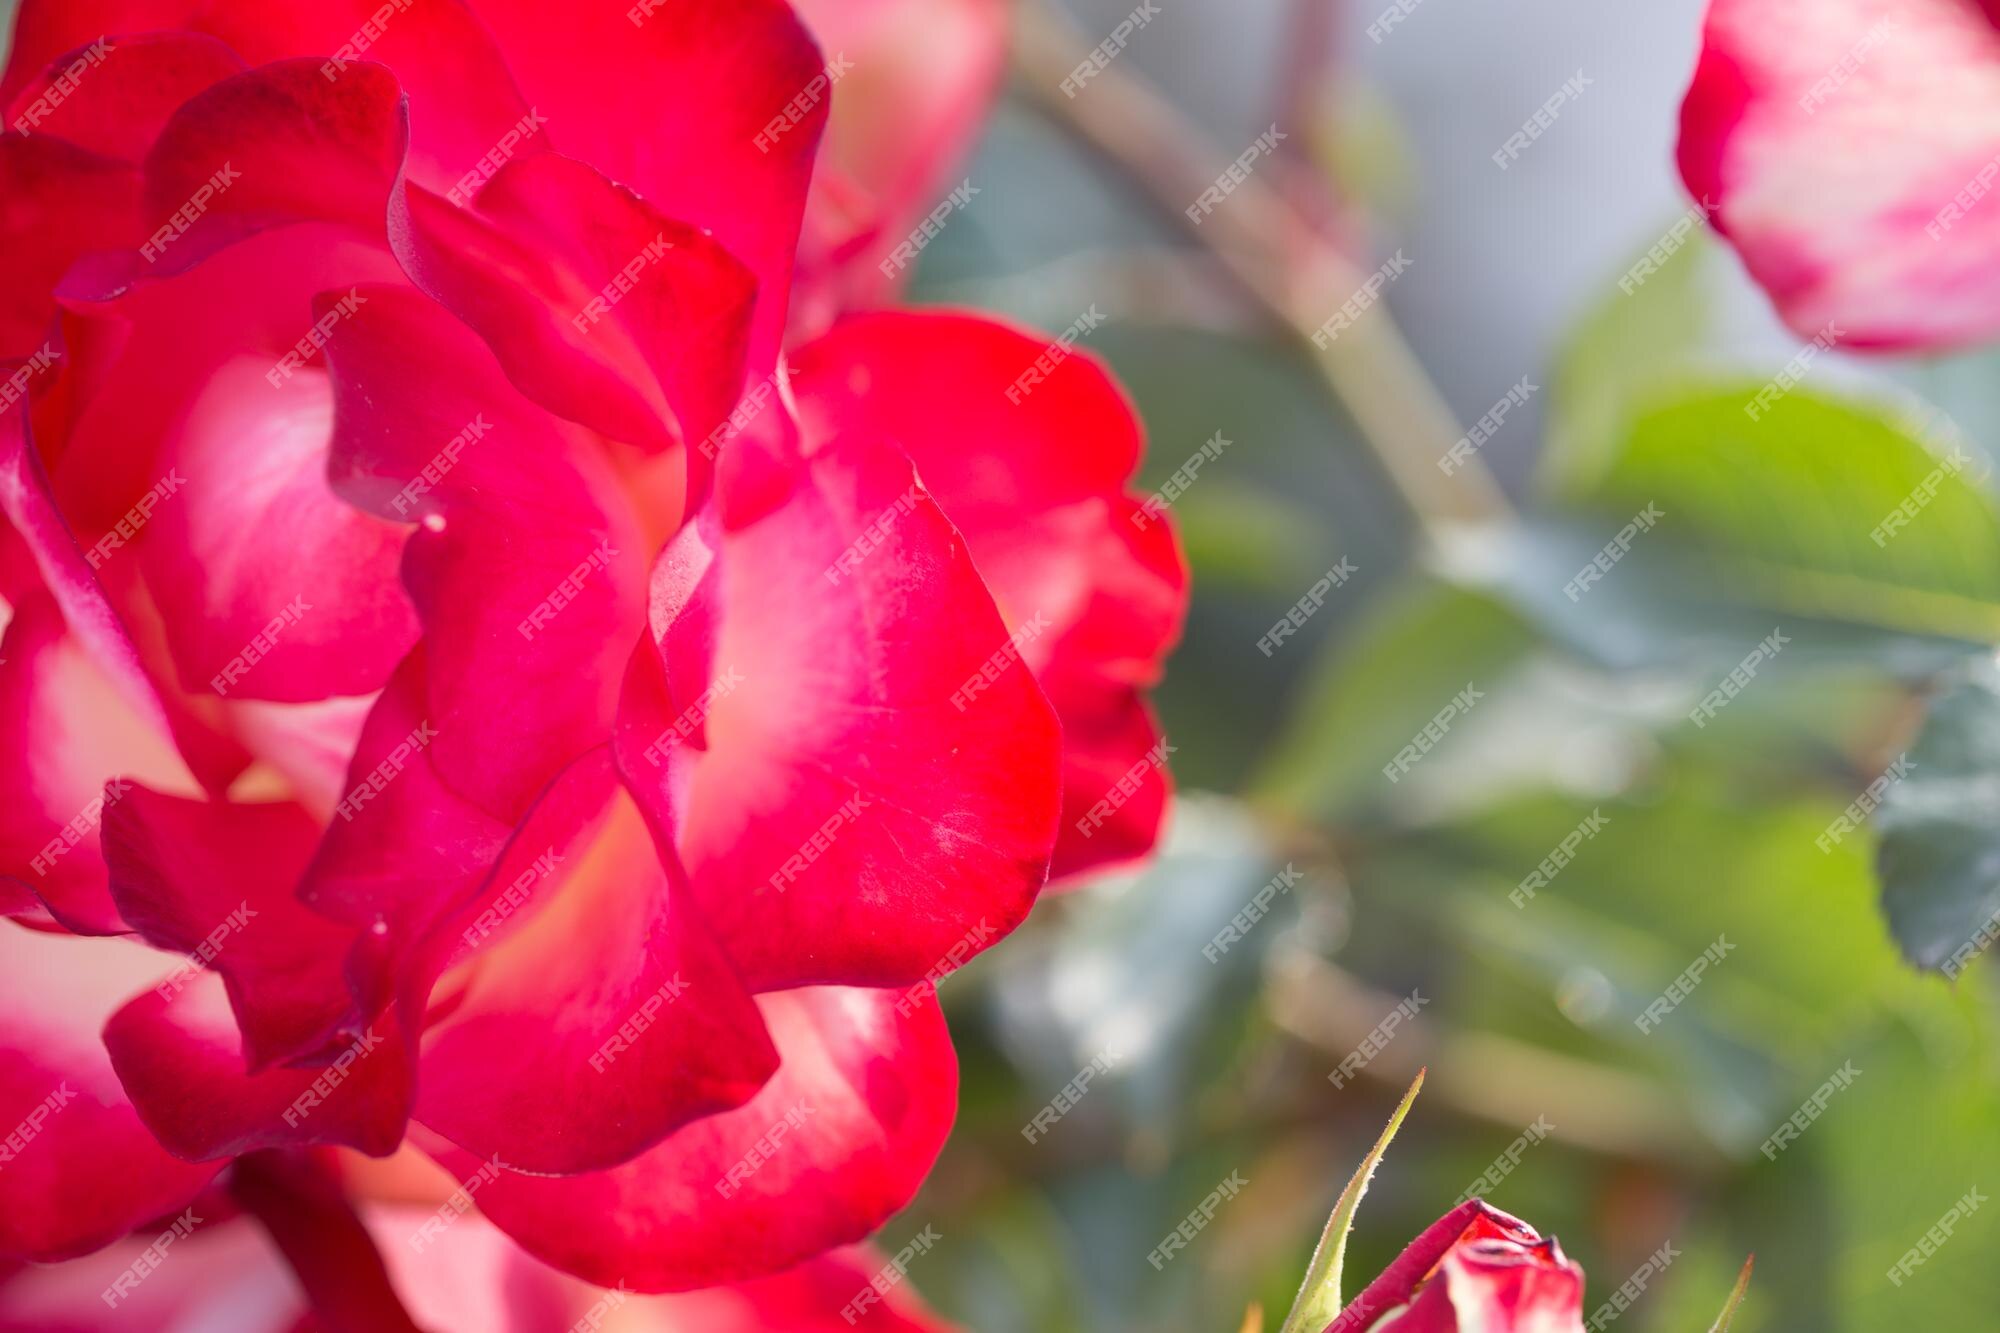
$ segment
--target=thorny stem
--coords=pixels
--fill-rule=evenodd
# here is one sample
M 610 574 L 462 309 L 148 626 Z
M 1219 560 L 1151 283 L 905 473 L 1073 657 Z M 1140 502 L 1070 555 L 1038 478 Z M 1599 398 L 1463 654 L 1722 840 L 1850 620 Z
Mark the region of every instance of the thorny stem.
M 1369 274 L 1358 268 L 1276 189 L 1253 173 L 1237 184 L 1225 203 L 1192 226 L 1184 212 L 1230 161 L 1143 79 L 1115 63 L 1098 72 L 1071 98 L 1059 87 L 1091 45 L 1072 23 L 1041 0 L 1022 0 L 1014 12 L 1014 62 L 1022 83 L 1047 111 L 1122 170 L 1214 256 L 1242 290 L 1297 341 L 1334 397 L 1340 402 L 1434 546 L 1459 527 L 1511 520 L 1512 510 L 1491 474 L 1475 454 L 1448 474 L 1438 464 L 1461 434 L 1458 424 L 1385 308 L 1372 308 L 1322 349 L 1312 339 L 1324 320 L 1360 291 Z

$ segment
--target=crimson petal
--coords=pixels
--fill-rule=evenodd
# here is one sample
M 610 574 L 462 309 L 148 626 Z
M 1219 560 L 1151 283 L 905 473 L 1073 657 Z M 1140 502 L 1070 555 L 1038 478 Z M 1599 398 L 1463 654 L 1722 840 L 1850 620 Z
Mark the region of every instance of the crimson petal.
M 335 490 L 370 513 L 424 517 L 408 544 L 403 577 L 425 627 L 429 718 L 438 731 L 431 757 L 446 784 L 510 828 L 559 769 L 608 738 L 625 663 L 644 626 L 644 578 L 653 537 L 599 444 L 527 401 L 508 383 L 487 347 L 444 309 L 410 291 L 364 288 L 367 299 L 329 348 L 336 396 Z
M 751 275 L 717 243 L 686 223 L 674 221 L 581 162 L 547 153 L 509 163 L 478 193 L 474 212 L 464 212 L 417 188 L 402 193 L 392 234 L 406 269 L 417 283 L 481 333 L 518 387 L 549 409 L 609 436 L 654 450 L 704 440 L 736 403 L 755 288 Z M 690 446 L 688 465 L 699 473 L 707 459 Z
M 722 534 L 716 559 L 719 624 L 709 690 L 694 697 L 692 681 L 675 680 L 677 709 L 704 713 L 706 750 L 693 760 L 676 728 L 660 739 L 691 768 L 684 805 L 667 800 L 668 765 L 655 768 L 637 789 L 650 806 L 677 804 L 679 843 L 704 914 L 754 990 L 804 984 L 904 984 L 1010 930 L 1026 915 L 1043 881 L 1055 831 L 1059 735 L 1048 705 L 1020 662 L 1006 659 L 1003 627 L 961 541 L 899 452 L 871 438 L 855 435 L 792 464 L 778 506 Z M 770 500 L 765 472 L 749 495 L 739 478 L 761 464 L 745 453 L 724 457 L 721 513 Z M 959 707 L 952 698 L 998 660 L 980 707 Z M 682 608 L 655 603 L 655 623 L 671 625 Z M 801 589 L 797 599 L 773 599 L 775 587 Z M 684 604 L 706 618 L 700 595 Z
M 1011 631 L 1014 655 L 1031 667 L 1064 724 L 1064 811 L 1052 873 L 1063 875 L 1131 859 L 1151 849 L 1170 787 L 1159 734 L 1141 693 L 1160 676 L 1163 658 L 1178 637 L 1187 599 L 1187 571 L 1170 523 L 1127 493 L 1143 445 L 1133 409 L 1098 362 L 1075 352 L 1043 371 L 1052 349 L 1036 337 L 983 318 L 946 313 L 897 313 L 851 318 L 796 354 L 795 390 L 810 429 L 875 432 L 905 451 L 960 534 Z M 983 682 L 972 707 L 989 708 Z M 1017 386 L 1028 373 L 1041 376 L 1022 393 Z
M 483 24 L 458 0 L 337 0 L 317 0 L 311 4 L 273 4 L 266 0 L 209 0 L 193 25 L 226 41 L 253 66 L 294 58 L 308 58 L 316 76 L 332 84 L 356 76 L 363 62 L 390 70 L 413 107 L 407 166 L 409 180 L 440 192 L 484 171 L 494 154 L 529 155 L 548 148 L 548 133 L 539 126 L 520 133 L 530 114 Z
M 677 1291 L 768 1275 L 869 1233 L 912 1197 L 948 1135 L 956 1098 L 956 1062 L 941 1012 L 933 994 L 820 988 L 757 997 L 782 1058 L 780 1069 L 750 1103 L 683 1128 L 638 1158 L 608 1171 L 558 1179 L 504 1172 L 483 1184 L 476 1197 L 481 1211 L 537 1257 L 597 1284 L 646 1291 Z M 434 1155 L 463 1178 L 482 1165 L 465 1153 L 442 1149 Z
M 56 304 L 53 293 L 76 261 L 88 252 L 124 248 L 140 238 L 141 177 L 133 167 L 47 135 L 0 133 L 0 360 L 33 357 L 48 341 Z
M 377 1156 L 393 1152 L 401 1142 L 411 1100 L 410 1062 L 400 1028 L 385 1017 L 378 1018 L 322 1066 L 246 1071 L 242 1038 L 219 976 L 206 972 L 182 985 L 163 984 L 132 999 L 105 1024 L 104 1043 L 123 1086 L 154 1136 L 174 1155 L 188 1161 L 208 1161 L 266 1148 L 343 1144 Z
M 148 1132 L 122 1089 L 97 1033 L 105 1018 L 127 993 L 160 971 L 167 961 L 133 944 L 110 940 L 81 940 L 12 929 L 0 931 L 0 1126 L 5 1126 L 0 1161 L 0 1257 L 52 1262 L 88 1253 L 155 1217 L 176 1211 L 193 1199 L 218 1168 L 176 1161 Z
M 318 826 L 300 807 L 287 804 L 241 804 L 177 799 L 135 785 L 105 816 L 103 842 L 113 896 L 123 916 L 150 944 L 189 956 L 188 966 L 165 985 L 172 990 L 192 983 L 200 966 L 222 975 L 252 1069 L 262 1068 L 325 1042 L 352 1010 L 342 967 L 355 932 L 307 910 L 292 894 L 318 839 Z
M 84 642 L 64 632 L 56 607 L 43 595 L 19 604 L 0 644 L 0 755 L 7 765 L 8 800 L 0 804 L 0 875 L 32 893 L 64 927 L 81 933 L 104 934 L 126 930 L 109 893 L 99 835 L 104 812 L 131 788 L 132 778 L 192 793 L 195 784 L 159 722 L 137 707 Z M 9 915 L 30 906 L 17 889 L 6 901 Z
M 383 235 L 389 194 L 403 169 L 408 141 L 407 104 L 393 75 L 379 65 L 357 64 L 338 80 L 327 80 L 314 60 L 283 60 L 220 81 L 189 100 L 174 114 L 146 157 L 144 197 L 145 241 L 126 264 L 125 279 L 180 272 L 227 245 L 269 228 L 310 220 L 339 224 L 366 236 Z
M 437 774 L 430 745 L 435 733 L 428 714 L 426 660 L 420 648 L 401 665 L 371 710 L 353 754 L 341 798 L 297 892 L 307 907 L 363 929 L 357 940 L 350 973 L 364 1012 L 374 1013 L 387 1003 L 413 954 L 439 919 L 484 877 L 506 844 L 510 827 L 453 793 Z
M 425 1031 L 417 1117 L 472 1153 L 527 1171 L 561 1173 L 596 1170 L 628 1160 L 687 1122 L 743 1104 L 774 1071 L 777 1057 L 753 1003 L 690 911 L 678 865 L 664 859 L 602 750 L 573 764 L 528 815 L 494 874 L 456 923 L 472 958 L 448 977 L 437 1000 L 443 1015 Z
M 174 111 L 195 94 L 245 69 L 244 62 L 223 43 L 200 33 L 158 32 L 99 39 L 55 59 L 40 77 L 28 81 L 6 108 L 6 121 L 16 128 L 56 137 L 103 156 L 134 164 L 141 162 Z
M 527 100 L 548 115 L 566 151 L 630 186 L 660 212 L 707 229 L 757 277 L 758 297 L 749 361 L 754 376 L 773 366 L 784 324 L 804 202 L 831 91 L 821 55 L 784 0 L 581 0 L 558 7 L 535 0 L 480 0 L 479 14 L 494 34 Z

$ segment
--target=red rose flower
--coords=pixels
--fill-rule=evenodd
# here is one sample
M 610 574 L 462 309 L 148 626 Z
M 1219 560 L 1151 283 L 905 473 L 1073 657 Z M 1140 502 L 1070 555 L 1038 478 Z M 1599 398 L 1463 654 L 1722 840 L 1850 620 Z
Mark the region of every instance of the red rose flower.
M 2000 37 L 1993 4 L 1961 0 L 1711 0 L 1699 64 L 1682 112 L 1679 157 L 1684 180 L 1801 338 L 1834 338 L 1854 350 L 1943 347 L 1990 340 L 2000 329 L 2000 209 L 1986 199 L 2000 173 Z
M 1325 1333 L 1558 1333 L 1581 1333 L 1584 1276 L 1580 1267 L 1566 1258 L 1553 1238 L 1541 1238 L 1532 1227 L 1474 1198 L 1459 1205 L 1424 1231 L 1326 1327 Z
M 819 48 L 782 0 L 348 0 L 305 7 L 246 0 L 24 0 L 0 97 L 13 130 L 0 136 L 0 593 L 11 608 L 0 656 L 0 751 L 10 765 L 1 834 L 0 978 L 0 1259 L 69 1259 L 184 1207 L 239 1155 L 337 1145 L 380 1156 L 414 1142 L 462 1181 L 483 1174 L 477 1209 L 529 1252 L 589 1281 L 655 1293 L 755 1280 L 863 1237 L 911 1198 L 951 1125 L 957 1074 L 931 983 L 1021 921 L 1047 878 L 1144 854 L 1167 794 L 1158 734 L 1143 697 L 1179 627 L 1186 575 L 1172 535 L 1127 493 L 1141 444 L 1131 409 L 1096 363 L 971 315 L 869 313 L 789 347 L 796 251 L 845 225 L 807 203 L 816 152 L 848 55 Z M 883 228 L 909 216 L 970 123 L 964 106 L 924 152 L 843 150 Z M 842 263 L 877 265 L 873 245 L 811 249 L 808 329 L 867 290 Z M 813 7 L 828 32 L 863 31 L 839 5 Z

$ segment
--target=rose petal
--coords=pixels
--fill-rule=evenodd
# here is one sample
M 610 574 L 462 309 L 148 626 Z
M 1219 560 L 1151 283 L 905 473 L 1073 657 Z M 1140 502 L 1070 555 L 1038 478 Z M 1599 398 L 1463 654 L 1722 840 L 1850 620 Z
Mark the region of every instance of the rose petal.
M 814 154 L 826 117 L 828 93 L 821 56 L 788 5 L 779 0 L 693 1 L 583 0 L 557 9 L 537 0 L 482 0 L 478 7 L 530 104 L 547 114 L 566 152 L 633 188 L 660 213 L 703 227 L 755 274 L 759 294 L 748 359 L 754 379 L 773 365 L 785 320 L 793 261 Z
M 218 1168 L 178 1162 L 150 1135 L 124 1094 L 97 1032 L 121 999 L 169 964 L 158 954 L 119 940 L 89 940 L 11 929 L 0 931 L 0 1128 L 0 1257 L 52 1262 L 84 1254 L 161 1215 L 176 1212 L 192 1200 Z
M 150 32 L 112 38 L 105 36 L 55 58 L 40 76 L 27 81 L 6 107 L 5 118 L 11 127 L 58 138 L 105 157 L 138 165 L 176 109 L 196 93 L 246 69 L 243 61 L 225 44 L 201 33 Z
M 1141 452 L 1139 425 L 1130 405 L 1096 360 L 1073 352 L 1012 401 L 1008 392 L 1048 354 L 1043 340 L 982 318 L 951 314 L 885 314 L 849 319 L 796 354 L 794 388 L 810 429 L 876 431 L 907 453 L 959 532 L 1012 633 L 1017 655 L 1035 671 L 1064 728 L 1064 812 L 1052 874 L 1070 874 L 1131 859 L 1152 848 L 1170 787 L 1159 736 L 1140 691 L 1158 679 L 1164 656 L 1178 637 L 1187 602 L 1187 571 L 1170 523 L 1126 493 Z M 1116 790 L 1125 793 L 1114 809 L 1098 810 Z M 988 707 L 982 688 L 970 696 L 978 708 Z
M 622 1290 L 602 1290 L 537 1262 L 487 1220 L 461 1206 L 475 1204 L 484 1181 L 475 1181 L 475 1190 L 460 1192 L 433 1212 L 408 1205 L 369 1208 L 365 1215 L 399 1292 L 420 1323 L 429 1328 L 475 1328 L 496 1333 L 541 1333 L 551 1329 L 607 1327 L 634 1333 L 918 1333 L 948 1333 L 948 1326 L 929 1315 L 906 1281 L 849 1317 L 841 1312 L 864 1291 L 873 1296 L 870 1279 L 885 1271 L 885 1256 L 858 1245 L 819 1255 L 772 1277 L 676 1295 L 645 1296 Z
M 1387 1311 L 1408 1304 L 1446 1256 L 1456 1245 L 1495 1238 L 1526 1245 L 1541 1239 L 1531 1226 L 1476 1199 L 1470 1199 L 1454 1208 L 1414 1239 L 1389 1266 L 1352 1299 L 1326 1333 L 1362 1333 Z
M 691 911 L 677 864 L 666 864 L 602 750 L 573 764 L 530 813 L 486 885 L 455 923 L 474 954 L 447 978 L 436 1000 L 445 1013 L 424 1035 L 418 1119 L 472 1153 L 527 1171 L 561 1173 L 596 1170 L 627 1161 L 686 1123 L 745 1103 L 774 1071 L 777 1057 L 753 1004 Z
M 296 704 L 271 703 L 254 700 L 230 701 L 224 705 L 232 732 L 252 754 L 279 775 L 294 798 L 320 822 L 330 820 L 336 803 L 347 793 L 343 784 L 367 717 L 377 696 L 373 695 Z
M 392 1333 L 419 1333 L 390 1283 L 386 1267 L 371 1235 L 332 1172 L 307 1155 L 260 1152 L 241 1159 L 232 1174 L 231 1191 L 261 1222 L 308 1296 L 315 1321 L 330 1329 L 366 1329 Z
M 403 576 L 426 630 L 428 718 L 438 731 L 431 758 L 448 785 L 510 828 L 560 768 L 607 739 L 628 654 L 643 632 L 645 568 L 655 537 L 599 445 L 522 398 L 505 379 L 486 346 L 444 309 L 412 292 L 363 289 L 368 299 L 330 346 L 338 417 L 332 478 L 337 492 L 368 511 L 392 517 L 400 504 L 425 521 L 409 541 Z
M 730 1286 L 672 1296 L 640 1298 L 633 1302 L 639 1310 L 652 1312 L 664 1333 L 846 1333 L 854 1328 L 874 1333 L 949 1333 L 949 1327 L 924 1308 L 907 1281 L 889 1285 L 885 1295 L 873 1284 L 879 1279 L 888 1284 L 897 1274 L 884 1255 L 862 1245 L 825 1253 L 777 1275 Z
M 54 290 L 79 257 L 91 251 L 116 249 L 135 244 L 141 235 L 140 175 L 133 167 L 45 135 L 0 133 L 0 360 L 29 359 L 48 345 L 56 306 Z
M 194 12 L 202 7 L 204 0 L 20 0 L 14 18 L 12 41 L 4 76 L 0 76 L 0 103 L 11 102 L 17 92 L 61 56 L 103 36 L 187 27 Z
M 321 0 L 309 5 L 274 5 L 265 0 L 209 0 L 196 25 L 229 43 L 253 66 L 293 58 L 309 58 L 316 75 L 330 83 L 353 77 L 361 62 L 388 67 L 413 108 L 407 165 L 408 179 L 426 188 L 442 191 L 479 172 L 491 153 L 524 156 L 548 150 L 550 132 L 541 125 L 520 133 L 530 114 L 484 25 L 458 0 L 398 0 L 390 7 L 381 0 Z
M 902 985 L 926 975 L 947 953 L 1003 935 L 1025 916 L 1043 879 L 1054 834 L 1058 733 L 1046 703 L 1019 662 L 1001 658 L 979 708 L 955 706 L 951 699 L 1005 648 L 1001 624 L 956 534 L 896 450 L 857 435 L 791 465 L 788 491 L 774 508 L 719 538 L 719 630 L 708 694 L 686 679 L 671 682 L 676 710 L 705 712 L 705 753 L 690 759 L 678 841 L 703 912 L 753 990 L 814 983 Z M 664 803 L 669 769 L 627 763 L 643 802 Z M 745 498 L 726 454 L 721 513 Z M 657 744 L 685 755 L 686 738 L 671 730 Z M 773 599 L 772 587 L 801 590 L 795 599 Z M 656 604 L 656 624 L 678 618 Z
M 0 509 L 31 553 L 43 583 L 73 633 L 123 695 L 128 708 L 159 732 L 168 731 L 167 713 L 124 626 L 110 604 L 86 553 L 81 551 L 69 525 L 54 499 L 49 481 L 29 433 L 30 414 L 24 404 L 0 410 Z
M 1804 338 L 1836 337 L 1849 348 L 1943 347 L 1984 340 L 2000 329 L 2000 210 L 1979 206 L 1976 183 L 2000 154 L 2000 36 L 1985 14 L 1960 0 L 1716 0 L 1708 11 L 1701 59 L 1682 111 L 1679 161 L 1687 188 L 1707 206 L 1794 331 Z
M 1131 688 L 1065 680 L 1050 683 L 1049 695 L 1063 721 L 1064 751 L 1062 829 L 1051 865 L 1051 879 L 1077 876 L 1140 860 L 1154 849 L 1172 791 L 1168 759 L 1174 747 L 1166 743 L 1144 697 Z
M 86 933 L 114 933 L 126 929 L 108 892 L 98 833 L 107 803 L 115 804 L 135 780 L 191 794 L 195 783 L 159 725 L 137 710 L 77 636 L 65 634 L 55 607 L 43 597 L 19 604 L 0 644 L 0 756 L 9 767 L 6 784 L 10 799 L 0 803 L 0 872 L 36 895 L 66 928 Z M 22 905 L 16 894 L 9 906 Z
M 189 963 L 164 985 L 171 991 L 192 983 L 200 966 L 222 975 L 251 1067 L 260 1069 L 326 1041 L 353 1009 L 342 969 L 355 932 L 307 910 L 292 894 L 318 839 L 318 826 L 301 808 L 288 804 L 243 804 L 177 799 L 136 785 L 105 814 L 103 841 L 112 894 L 125 918 L 151 945 L 189 956 Z
M 296 1283 L 258 1228 L 243 1216 L 224 1217 L 204 1197 L 193 1206 L 201 1224 L 166 1251 L 172 1262 L 160 1263 L 143 1257 L 176 1218 L 162 1221 L 153 1233 L 127 1237 L 98 1252 L 59 1265 L 30 1267 L 0 1279 L 0 1328 L 68 1333 L 141 1333 L 169 1329 L 291 1330 L 303 1311 Z M 111 1289 L 120 1299 L 108 1308 L 103 1294 Z M 134 1283 L 143 1266 L 145 1278 Z M 123 1291 L 113 1287 L 123 1278 Z
M 655 450 L 704 439 L 734 406 L 741 385 L 745 344 L 756 287 L 751 274 L 704 233 L 664 215 L 583 163 L 552 154 L 510 162 L 480 192 L 470 214 L 415 188 L 399 196 L 395 235 L 398 253 L 415 282 L 481 333 L 517 387 L 549 409 L 617 439 Z M 689 464 L 705 468 L 707 459 L 690 448 Z
M 408 527 L 359 512 L 334 495 L 325 474 L 334 421 L 321 342 L 343 337 L 339 322 L 315 330 L 314 297 L 331 286 L 349 303 L 363 300 L 357 284 L 401 275 L 387 251 L 322 224 L 277 229 L 228 248 L 185 274 L 139 286 L 115 300 L 79 309 L 77 322 L 118 327 L 120 342 L 77 373 L 90 387 L 55 473 L 57 491 L 96 568 L 114 582 L 140 564 L 177 676 L 189 691 L 310 702 L 377 690 L 417 636 L 416 618 L 396 574 Z
M 437 774 L 430 745 L 435 735 L 426 700 L 427 662 L 420 648 L 399 668 L 369 714 L 328 827 L 299 885 L 298 898 L 312 909 L 362 929 L 349 972 L 366 1013 L 373 1014 L 387 1003 L 413 954 L 437 921 L 484 877 L 505 846 L 511 828 L 451 791 Z
M 410 1064 L 399 1026 L 379 1017 L 323 1067 L 279 1067 L 246 1073 L 242 1038 L 219 976 L 205 972 L 177 989 L 168 984 L 140 994 L 114 1014 L 104 1029 L 104 1042 L 120 1080 L 149 1129 L 172 1154 L 189 1161 L 208 1161 L 266 1148 L 341 1144 L 378 1156 L 393 1152 L 401 1141 L 412 1098 Z
M 780 1069 L 749 1104 L 685 1127 L 630 1163 L 607 1171 L 560 1179 L 501 1172 L 476 1193 L 480 1210 L 538 1258 L 593 1282 L 643 1291 L 675 1291 L 768 1275 L 871 1232 L 913 1196 L 948 1134 L 955 1102 L 957 1066 L 934 995 L 822 988 L 762 995 L 757 1000 L 782 1057 Z M 439 1160 L 463 1178 L 480 1165 L 464 1153 L 440 1150 Z
M 144 242 L 126 266 L 127 279 L 180 273 L 219 249 L 268 228 L 309 220 L 338 224 L 370 238 L 383 235 L 389 193 L 404 168 L 409 124 L 401 89 L 390 72 L 374 64 L 356 64 L 337 80 L 326 79 L 317 60 L 278 61 L 221 81 L 189 100 L 172 116 L 145 160 Z

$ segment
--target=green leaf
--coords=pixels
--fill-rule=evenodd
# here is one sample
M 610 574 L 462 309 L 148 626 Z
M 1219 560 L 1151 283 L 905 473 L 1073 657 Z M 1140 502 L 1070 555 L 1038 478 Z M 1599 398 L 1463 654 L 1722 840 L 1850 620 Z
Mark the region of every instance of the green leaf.
M 1661 227 L 1663 243 L 1679 242 L 1671 257 L 1629 287 L 1616 286 L 1581 320 L 1556 356 L 1545 445 L 1537 465 L 1542 485 L 1550 493 L 1583 489 L 1609 465 L 1638 408 L 1673 392 L 1688 380 L 1690 363 L 1709 325 L 1701 280 L 1711 248 L 1701 222 L 1687 215 Z
M 1925 724 L 1908 753 L 1908 774 L 1886 788 L 1877 818 L 1879 841 L 1877 860 L 1883 903 L 1892 931 L 1908 958 L 1921 967 L 1940 968 L 2000 912 L 2000 670 L 1986 660 L 1932 702 Z
M 1315 1333 L 1339 1316 L 1344 1304 L 1341 1292 L 1343 1263 L 1347 1238 L 1360 1203 L 1376 1169 L 1410 1109 L 1423 1084 L 1425 1071 L 1420 1070 L 1375 1144 L 1339 1196 L 1312 1259 L 1294 1306 L 1279 1333 Z
M 1985 644 L 2000 642 L 2000 507 L 1981 483 L 1991 466 L 1959 440 L 1934 437 L 1884 406 L 1830 399 L 1797 388 L 1772 403 L 1758 404 L 1759 388 L 1707 391 L 1641 414 L 1611 466 L 1580 501 L 1609 522 L 1620 523 L 1651 504 L 1663 515 L 1637 542 L 1672 550 L 1689 560 L 1692 575 L 1715 601 L 1759 607 L 1786 616 Z
M 1289 812 L 1309 817 L 1358 820 L 1365 812 L 1390 812 L 1409 786 L 1390 783 L 1381 770 L 1469 683 L 1484 691 L 1514 671 L 1539 640 L 1532 628 L 1506 604 L 1481 592 L 1422 581 L 1398 588 L 1370 608 L 1364 623 L 1331 647 L 1311 668 L 1297 714 L 1258 782 L 1261 794 Z M 1424 769 L 1437 772 L 1448 763 L 1442 753 L 1426 757 Z M 1457 747 L 1466 727 L 1439 743 L 1439 751 Z
M 1708 1333 L 1727 1333 L 1739 1308 L 1744 1300 L 1755 1263 L 1755 1255 L 1751 1254 L 1746 1260 L 1724 1308 Z

